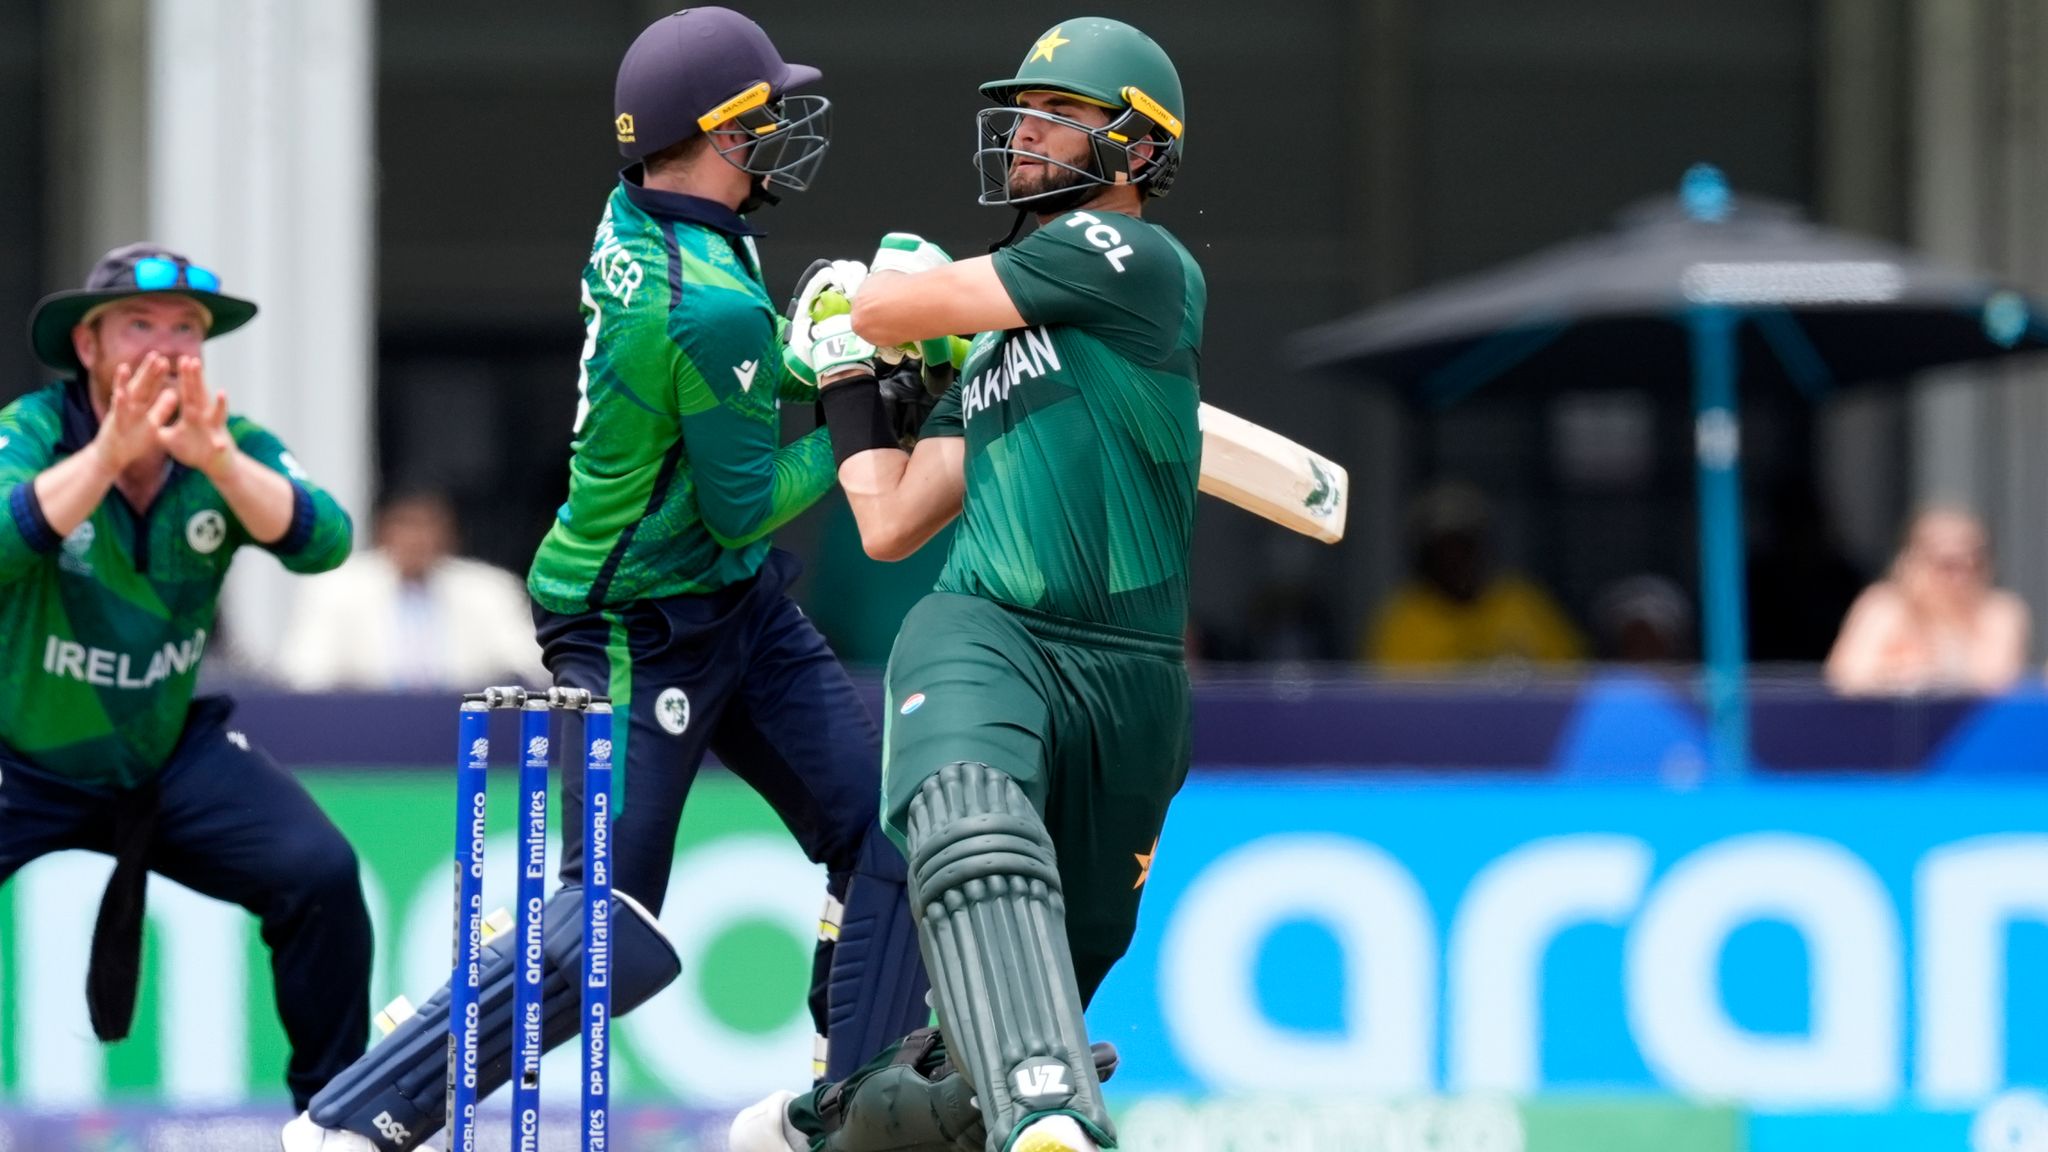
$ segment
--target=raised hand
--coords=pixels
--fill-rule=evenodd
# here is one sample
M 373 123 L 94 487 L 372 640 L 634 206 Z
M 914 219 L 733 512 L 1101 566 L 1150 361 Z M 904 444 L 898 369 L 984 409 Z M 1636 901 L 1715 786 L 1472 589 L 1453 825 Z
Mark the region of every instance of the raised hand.
M 177 388 L 166 394 L 175 405 L 175 419 L 168 407 L 161 403 L 150 410 L 157 442 L 169 455 L 180 463 L 211 476 L 224 467 L 234 452 L 233 438 L 227 430 L 228 399 L 225 393 L 210 393 L 205 385 L 203 364 L 199 357 L 187 356 L 179 359 Z M 165 408 L 159 419 L 158 408 Z
M 950 256 L 938 245 L 914 233 L 892 231 L 883 237 L 868 267 L 870 273 L 898 272 L 912 274 L 941 267 L 952 262 Z M 950 350 L 948 337 L 940 337 L 907 347 L 905 351 L 925 361 L 927 365 L 935 368 L 948 359 Z
M 158 447 L 157 429 L 177 405 L 177 392 L 161 389 L 171 362 L 160 353 L 150 352 L 134 365 L 122 364 L 116 367 L 114 384 L 92 445 L 109 471 L 117 473 Z
M 916 273 L 945 265 L 951 262 L 950 256 L 939 246 L 913 233 L 893 232 L 884 236 L 868 266 L 872 273 L 893 272 Z

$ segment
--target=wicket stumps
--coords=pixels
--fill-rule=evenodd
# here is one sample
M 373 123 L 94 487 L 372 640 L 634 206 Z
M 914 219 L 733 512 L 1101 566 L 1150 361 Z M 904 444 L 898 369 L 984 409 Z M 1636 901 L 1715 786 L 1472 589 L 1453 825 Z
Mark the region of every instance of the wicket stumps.
M 463 696 L 457 757 L 456 915 L 449 1015 L 448 1123 L 450 1152 L 476 1152 L 480 1057 L 479 1023 L 484 932 L 483 899 L 490 713 L 501 708 L 520 710 L 519 824 L 521 840 L 517 879 L 517 973 L 514 984 L 511 1147 L 517 1152 L 538 1152 L 540 1066 L 543 1047 L 543 911 L 545 903 L 550 717 L 555 710 L 581 712 L 584 724 L 584 862 L 580 1032 L 583 1046 L 582 1127 L 586 1152 L 602 1152 L 607 1147 L 609 1110 L 611 849 L 609 802 L 612 790 L 612 714 L 608 699 L 583 690 L 498 687 Z

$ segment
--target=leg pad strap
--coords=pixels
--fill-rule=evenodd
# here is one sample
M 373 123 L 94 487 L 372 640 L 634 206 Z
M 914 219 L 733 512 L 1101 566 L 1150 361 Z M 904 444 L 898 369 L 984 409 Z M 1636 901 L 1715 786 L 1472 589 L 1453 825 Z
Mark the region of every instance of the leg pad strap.
M 822 1152 L 982 1152 L 987 1142 L 986 1129 L 972 1089 L 953 1065 L 935 1028 L 923 1028 L 905 1037 L 889 1061 L 875 1061 L 848 1081 L 828 1087 L 815 1097 L 814 1114 L 797 1126 L 808 1135 L 825 1135 Z M 1092 1046 L 1091 1057 L 1099 1080 L 1105 1082 L 1115 1073 L 1119 1057 L 1112 1045 L 1100 1041 Z

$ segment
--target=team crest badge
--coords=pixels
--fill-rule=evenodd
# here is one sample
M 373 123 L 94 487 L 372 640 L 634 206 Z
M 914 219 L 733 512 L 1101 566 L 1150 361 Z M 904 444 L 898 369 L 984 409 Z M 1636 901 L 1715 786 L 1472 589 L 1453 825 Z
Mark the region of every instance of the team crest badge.
M 188 519 L 185 529 L 185 534 L 188 545 L 193 551 L 203 555 L 214 553 L 224 541 L 226 533 L 225 519 L 219 511 L 212 509 L 201 509 Z
M 96 531 L 91 521 L 87 520 L 80 523 L 63 541 L 63 550 L 74 557 L 82 557 L 88 553 L 95 539 Z
M 690 719 L 690 705 L 686 693 L 679 687 L 671 687 L 664 690 L 657 696 L 654 709 L 656 718 L 663 729 L 672 735 L 682 735 L 687 729 Z
M 92 575 L 92 566 L 87 558 L 97 534 L 91 521 L 87 519 L 63 539 L 60 565 L 67 570 L 83 575 Z

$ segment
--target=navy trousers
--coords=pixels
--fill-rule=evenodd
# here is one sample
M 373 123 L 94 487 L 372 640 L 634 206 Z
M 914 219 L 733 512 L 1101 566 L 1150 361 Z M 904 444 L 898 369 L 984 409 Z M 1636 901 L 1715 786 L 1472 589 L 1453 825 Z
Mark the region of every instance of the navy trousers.
M 537 635 L 556 686 L 606 693 L 614 704 L 613 885 L 658 913 L 664 903 L 679 823 L 687 794 L 707 751 L 766 799 L 809 857 L 828 869 L 829 896 L 844 909 L 836 940 L 821 945 L 811 1006 L 821 1035 L 829 1039 L 829 1067 L 814 1069 L 839 1079 L 928 1018 L 927 988 L 905 899 L 906 866 L 878 826 L 880 741 L 873 721 L 829 646 L 786 592 L 800 568 L 794 557 L 777 550 L 754 579 L 707 595 L 673 597 L 600 611 L 560 615 L 535 605 Z M 583 869 L 581 773 L 563 773 L 563 884 L 580 883 Z
M 285 1077 L 296 1107 L 302 1109 L 326 1082 L 362 1054 L 367 1043 L 373 940 L 353 849 L 301 785 L 272 759 L 228 726 L 233 704 L 223 697 L 199 697 L 192 704 L 180 742 L 158 777 L 161 798 L 155 832 L 145 859 L 149 869 L 206 896 L 240 905 L 260 919 L 262 938 L 271 951 L 277 1009 L 292 1050 Z M 68 848 L 111 853 L 113 792 L 45 773 L 10 751 L 0 747 L 0 885 L 37 857 Z M 80 915 L 89 921 L 100 896 L 80 893 Z

